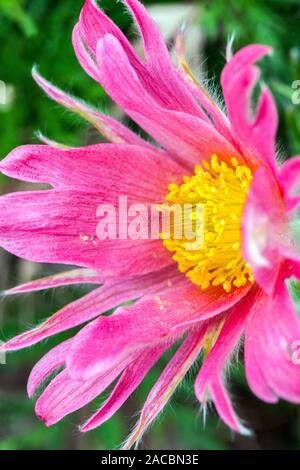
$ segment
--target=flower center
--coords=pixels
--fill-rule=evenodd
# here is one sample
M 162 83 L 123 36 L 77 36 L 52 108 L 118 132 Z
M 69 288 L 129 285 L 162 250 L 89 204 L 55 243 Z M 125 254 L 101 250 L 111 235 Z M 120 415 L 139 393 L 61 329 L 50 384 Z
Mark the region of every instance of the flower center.
M 182 185 L 173 184 L 169 185 L 169 192 L 166 197 L 164 206 L 166 210 L 179 205 L 183 207 L 188 204 L 191 208 L 189 220 L 195 219 L 196 209 L 201 205 L 203 209 L 202 225 L 197 229 L 193 242 L 183 235 L 179 240 L 175 235 L 175 227 L 179 224 L 178 216 L 182 219 L 182 215 L 177 216 L 174 210 L 173 220 L 168 238 L 163 241 L 164 246 L 170 251 L 175 252 L 173 258 L 178 264 L 179 270 L 186 273 L 187 277 L 195 284 L 205 289 L 211 286 L 223 285 L 224 290 L 229 293 L 233 285 L 239 287 L 254 281 L 250 268 L 244 260 L 241 251 L 242 242 L 241 221 L 244 206 L 252 177 L 251 170 L 246 166 L 240 165 L 236 158 L 232 158 L 229 164 L 219 160 L 217 155 L 212 155 L 210 162 L 203 161 L 202 166 L 196 165 L 193 176 L 184 176 Z

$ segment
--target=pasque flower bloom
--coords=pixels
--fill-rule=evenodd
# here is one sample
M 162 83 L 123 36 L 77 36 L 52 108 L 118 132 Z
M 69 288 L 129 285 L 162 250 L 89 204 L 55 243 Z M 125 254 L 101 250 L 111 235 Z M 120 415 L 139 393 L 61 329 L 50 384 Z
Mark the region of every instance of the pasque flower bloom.
M 74 49 L 81 65 L 92 78 L 100 83 L 111 97 L 157 144 L 149 143 L 118 122 L 59 90 L 34 71 L 33 77 L 52 99 L 89 120 L 110 142 L 79 148 L 60 148 L 50 141 L 48 145 L 28 145 L 13 150 L 1 164 L 1 171 L 6 175 L 29 182 L 49 184 L 52 189 L 12 193 L 0 198 L 0 245 L 20 257 L 37 262 L 72 264 L 79 268 L 10 289 L 7 294 L 19 293 L 78 283 L 93 283 L 101 286 L 62 309 L 41 325 L 8 341 L 5 346 L 6 351 L 22 349 L 72 327 L 87 323 L 76 335 L 53 349 L 34 367 L 27 384 L 30 397 L 43 381 L 56 370 L 60 370 L 37 400 L 36 413 L 48 426 L 88 403 L 114 383 L 111 393 L 101 407 L 82 427 L 82 431 L 93 429 L 111 417 L 134 391 L 150 369 L 169 347 L 182 341 L 148 396 L 137 424 L 124 447 L 131 447 L 160 412 L 184 376 L 203 350 L 203 363 L 195 382 L 195 393 L 202 405 L 211 400 L 225 423 L 237 432 L 247 431 L 236 416 L 225 385 L 225 371 L 233 352 L 243 336 L 246 376 L 252 391 L 265 402 L 274 403 L 280 398 L 300 403 L 300 368 L 292 360 L 293 342 L 300 339 L 300 323 L 288 293 L 286 278 L 300 278 L 300 267 L 289 227 L 300 201 L 296 186 L 300 169 L 300 158 L 296 157 L 279 166 L 276 162 L 275 140 L 277 127 L 277 114 L 271 93 L 265 86 L 261 86 L 257 106 L 251 107 L 251 93 L 259 79 L 259 71 L 255 63 L 271 51 L 264 45 L 249 45 L 232 56 L 229 50 L 221 78 L 226 114 L 194 77 L 184 58 L 181 32 L 176 43 L 178 63 L 174 66 L 158 28 L 138 0 L 123 0 L 136 21 L 143 41 L 145 58 L 141 59 L 121 32 L 99 8 L 94 0 L 86 0 L 73 35 Z M 186 250 L 185 240 L 105 240 L 96 238 L 97 208 L 101 202 L 115 204 L 119 195 L 127 195 L 129 201 L 147 204 L 200 203 L 204 205 L 205 219 L 204 247 L 193 251 Z M 112 315 L 104 316 L 100 314 L 118 306 Z M 132 300 L 130 306 L 121 305 Z

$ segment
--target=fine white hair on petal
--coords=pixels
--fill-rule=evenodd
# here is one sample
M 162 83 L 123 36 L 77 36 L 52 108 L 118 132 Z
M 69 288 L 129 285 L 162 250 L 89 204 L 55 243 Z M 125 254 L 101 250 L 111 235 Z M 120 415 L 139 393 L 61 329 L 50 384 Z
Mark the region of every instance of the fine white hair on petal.
M 277 142 L 276 143 L 276 147 L 275 156 L 278 166 L 280 166 L 288 159 L 287 154 L 288 156 L 288 150 L 286 145 L 281 141 Z
M 226 59 L 228 63 L 232 58 L 233 56 L 233 43 L 235 38 L 235 34 L 233 32 L 228 38 L 226 49 Z
M 44 135 L 41 131 L 40 132 L 39 130 L 35 132 L 35 135 L 38 140 L 44 144 L 48 145 L 55 148 L 62 148 L 66 149 L 67 148 L 71 148 L 71 147 L 53 140 Z

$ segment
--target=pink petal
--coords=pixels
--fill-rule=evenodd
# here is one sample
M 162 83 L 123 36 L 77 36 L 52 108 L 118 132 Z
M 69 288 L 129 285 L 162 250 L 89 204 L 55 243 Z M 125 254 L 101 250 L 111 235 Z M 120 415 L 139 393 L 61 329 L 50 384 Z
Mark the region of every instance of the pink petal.
M 169 156 L 157 149 L 152 149 L 133 145 L 99 144 L 78 148 L 70 148 L 64 149 L 50 147 L 46 145 L 27 145 L 15 148 L 0 164 L 0 171 L 10 177 L 30 182 L 43 182 L 48 183 L 55 187 L 67 187 L 89 192 L 96 191 L 111 198 L 116 195 L 130 197 L 139 202 L 160 202 L 166 195 L 170 183 L 182 181 L 184 169 L 173 161 Z
M 11 295 L 36 291 L 59 287 L 62 286 L 67 286 L 75 284 L 100 284 L 103 282 L 103 278 L 100 274 L 95 271 L 90 270 L 86 269 L 74 269 L 72 270 L 52 275 L 29 282 L 15 287 L 8 290 L 4 291 L 4 295 Z
M 110 292 L 101 287 L 64 307 L 39 326 L 31 330 L 25 332 L 13 338 L 6 343 L 5 344 L 5 351 L 11 351 L 21 349 L 32 345 L 50 336 L 66 330 L 81 324 L 95 317 L 109 309 L 115 306 L 113 298 L 113 300 L 106 296 Z
M 125 369 L 117 384 L 107 400 L 104 403 L 98 411 L 81 427 L 81 432 L 87 432 L 101 425 L 117 412 L 117 411 L 140 384 L 148 372 L 153 366 L 164 352 L 169 346 L 169 344 L 164 344 L 152 349 L 148 349 L 141 353 L 138 358 Z
M 173 66 L 166 46 L 163 38 L 158 28 L 145 9 L 139 2 L 133 1 L 125 1 L 138 24 L 143 38 L 146 60 L 146 64 L 143 63 L 136 53 L 127 39 L 120 30 L 97 6 L 95 1 L 91 0 L 87 0 L 82 10 L 78 26 L 74 33 L 76 37 L 74 40 L 74 47 L 81 64 L 90 75 L 97 80 L 94 68 L 92 65 L 92 74 L 90 67 L 90 57 L 95 60 L 98 41 L 107 34 L 111 34 L 118 40 L 125 52 L 131 65 L 138 76 L 143 86 L 156 102 L 162 106 L 171 109 L 185 111 L 201 117 L 207 119 L 205 115 L 186 88 L 179 79 Z M 85 54 L 90 56 L 83 59 L 84 49 L 80 46 L 79 41 L 83 43 L 86 51 Z
M 154 70 L 159 74 L 168 73 L 173 67 L 169 53 L 163 37 L 157 25 L 151 17 L 144 6 L 139 1 L 133 0 L 123 0 L 123 2 L 128 8 L 132 14 L 139 28 L 143 41 L 144 48 L 147 67 L 152 70 Z
M 188 280 L 181 276 L 176 283 L 170 282 L 168 287 L 160 293 L 145 298 L 130 307 L 121 307 L 111 316 L 99 318 L 82 329 L 75 337 L 67 362 L 67 366 L 72 377 L 79 379 L 86 379 L 105 370 L 134 350 L 139 350 L 166 340 L 173 336 L 179 336 L 194 323 L 214 316 L 226 310 L 244 296 L 247 290 L 238 289 L 230 294 L 224 295 L 224 289 L 216 287 L 202 291 Z
M 252 349 L 248 354 L 248 343 L 251 350 L 252 348 L 252 338 L 248 336 L 248 331 L 247 333 L 247 337 L 245 340 L 245 364 L 247 379 L 250 386 L 253 392 L 261 399 L 268 403 L 276 403 L 278 400 L 277 396 L 274 393 L 265 379 L 264 374 L 260 365 L 261 357 Z M 262 294 L 262 291 L 259 293 Z
M 251 306 L 256 302 L 257 288 L 253 287 L 244 298 L 239 301 L 226 315 L 224 320 L 224 317 L 212 319 L 211 324 L 208 328 L 208 331 L 217 329 L 222 323 L 224 321 L 224 323 L 215 343 L 204 362 L 198 375 L 195 382 L 195 389 L 198 399 L 202 402 L 205 394 L 207 385 L 215 379 L 220 376 L 225 366 L 229 360 L 243 334 Z
M 121 123 L 111 117 L 101 113 L 87 105 L 83 102 L 64 92 L 49 82 L 38 73 L 36 69 L 33 69 L 33 77 L 38 84 L 45 92 L 48 95 L 54 100 L 71 111 L 78 114 L 95 126 L 98 131 L 111 142 L 118 144 L 124 143 L 138 145 L 150 145 Z
M 27 389 L 28 394 L 30 398 L 31 398 L 36 390 L 47 377 L 60 367 L 64 365 L 66 356 L 71 344 L 72 340 L 73 339 L 69 339 L 60 344 L 52 349 L 39 360 L 34 367 L 31 372 L 28 380 Z
M 149 394 L 143 408 L 139 419 L 131 434 L 125 442 L 124 449 L 129 449 L 140 440 L 145 431 L 162 410 L 170 398 L 173 394 L 185 375 L 196 360 L 202 348 L 202 339 L 205 332 L 205 327 L 201 327 L 191 332 L 181 345 L 162 373 Z
M 103 374 L 86 381 L 76 381 L 69 377 L 67 370 L 64 370 L 54 378 L 39 398 L 36 403 L 35 411 L 38 417 L 48 426 L 53 425 L 67 415 L 81 408 L 93 400 L 103 392 L 118 376 L 122 371 L 135 357 L 130 357 L 126 362 L 120 363 L 113 368 Z
M 207 122 L 208 119 L 194 99 L 193 96 L 178 75 L 172 63 L 171 58 L 163 37 L 158 27 L 148 13 L 144 6 L 138 0 L 123 0 L 130 10 L 138 25 L 143 40 L 146 62 L 146 66 L 150 73 L 150 81 L 145 73 L 140 73 L 139 77 L 145 88 L 149 88 L 149 82 L 153 88 L 148 90 L 149 94 L 163 107 L 168 109 L 186 112 L 202 118 Z
M 225 367 L 238 344 L 244 332 L 249 311 L 252 305 L 256 302 L 258 289 L 254 286 L 250 292 L 227 313 L 224 320 L 223 318 L 211 321 L 211 327 L 208 327 L 208 333 L 213 328 L 211 334 L 224 323 L 215 343 L 204 362 L 196 379 L 195 384 L 195 391 L 198 398 L 201 403 L 205 404 L 208 392 L 213 401 L 218 413 L 224 422 L 235 431 L 246 435 L 248 432 L 240 422 L 233 409 L 227 392 L 223 382 L 223 375 Z
M 189 89 L 191 93 L 204 109 L 211 120 L 216 130 L 231 143 L 235 146 L 236 144 L 232 131 L 230 127 L 230 123 L 226 116 L 216 102 L 210 96 L 206 91 L 204 87 L 197 86 L 193 81 L 191 81 L 190 77 L 185 75 L 182 71 L 182 77 L 185 87 Z M 238 147 L 235 154 L 239 154 Z
M 258 104 L 255 116 L 251 117 L 251 94 L 259 76 L 258 69 L 253 64 L 272 50 L 269 47 L 260 45 L 251 45 L 242 49 L 236 53 L 223 70 L 221 78 L 222 87 L 227 109 L 228 115 L 234 131 L 246 147 L 248 154 L 248 158 L 257 160 L 267 165 L 276 173 L 275 148 L 275 139 L 277 130 L 278 120 L 276 108 L 271 94 L 269 90 L 264 88 L 260 95 Z
M 115 239 L 100 240 L 97 236 L 97 230 L 98 218 L 96 214 L 99 205 L 109 203 L 118 208 L 118 199 L 109 199 L 110 195 L 103 195 L 99 193 L 68 189 L 60 190 L 55 189 L 48 191 L 24 192 L 8 194 L 0 198 L 0 245 L 8 251 L 20 257 L 37 262 L 60 263 L 80 266 L 98 270 L 107 275 L 130 275 L 141 274 L 157 270 L 174 263 L 169 252 L 164 248 L 160 240 L 152 239 L 123 240 Z M 127 204 L 131 204 L 130 197 Z
M 256 395 L 266 401 L 275 401 L 277 397 L 300 404 L 300 382 L 299 365 L 296 360 L 294 347 L 300 337 L 300 321 L 296 313 L 285 282 L 286 278 L 290 276 L 290 270 L 288 265 L 284 264 L 281 270 L 276 283 L 273 296 L 269 297 L 263 291 L 251 310 L 245 333 L 245 363 L 247 379 L 251 388 Z M 271 392 L 272 399 L 268 400 Z M 269 391 L 267 396 L 265 390 Z
M 73 29 L 72 38 L 73 47 L 75 51 L 78 60 L 82 68 L 96 81 L 98 81 L 98 68 L 95 60 L 90 54 L 86 46 L 83 41 L 80 33 L 79 24 L 77 23 Z
M 114 36 L 108 34 L 98 42 L 97 55 L 100 81 L 108 93 L 126 113 L 167 150 L 185 161 L 189 161 L 194 164 L 204 159 L 210 159 L 213 153 L 217 153 L 221 159 L 226 159 L 237 153 L 227 140 L 216 131 L 212 125 L 197 117 L 183 112 L 169 110 L 158 105 L 143 86 L 120 44 Z
M 185 54 L 184 41 L 185 39 L 183 30 L 182 29 L 177 32 L 175 43 L 175 48 L 179 64 L 178 76 L 185 86 L 190 92 L 205 111 L 206 118 L 208 122 L 211 121 L 218 132 L 226 138 L 227 140 L 235 145 L 235 139 L 230 126 L 230 122 L 216 100 L 214 100 L 203 84 L 194 76 L 193 72 L 189 66 Z
M 217 411 L 219 415 L 226 425 L 235 431 L 244 435 L 248 435 L 252 433 L 241 424 L 232 406 L 231 401 L 229 397 L 223 382 L 220 377 L 215 377 L 212 381 L 209 386 L 209 390 L 213 401 Z
M 283 190 L 284 197 L 286 205 L 288 210 L 293 211 L 299 206 L 300 202 L 299 180 L 300 166 L 300 157 L 297 156 L 290 159 L 283 164 L 280 168 L 278 178 Z
M 278 186 L 271 173 L 263 168 L 261 168 L 255 172 L 248 194 L 243 214 L 242 226 L 243 242 L 243 254 L 244 258 L 249 264 L 254 275 L 255 280 L 266 292 L 270 294 L 274 287 L 282 259 L 281 252 L 289 239 L 287 223 L 284 204 L 280 194 Z
M 145 73 L 146 68 L 130 43 L 123 33 L 103 11 L 99 8 L 94 0 L 86 0 L 81 12 L 78 27 L 78 31 L 83 42 L 89 54 L 89 56 L 95 58 L 98 41 L 107 34 L 113 34 L 122 45 L 128 56 L 130 61 L 135 69 L 140 70 Z M 75 51 L 77 53 L 76 48 Z
M 166 288 L 168 282 L 174 278 L 174 272 L 168 269 L 156 273 L 130 279 L 109 279 L 105 281 L 103 286 L 64 307 L 39 326 L 33 329 L 11 339 L 4 345 L 5 351 L 10 351 L 20 349 L 35 344 L 45 338 L 74 327 L 86 322 L 107 311 L 125 302 L 136 299 L 146 294 L 158 292 L 162 289 Z

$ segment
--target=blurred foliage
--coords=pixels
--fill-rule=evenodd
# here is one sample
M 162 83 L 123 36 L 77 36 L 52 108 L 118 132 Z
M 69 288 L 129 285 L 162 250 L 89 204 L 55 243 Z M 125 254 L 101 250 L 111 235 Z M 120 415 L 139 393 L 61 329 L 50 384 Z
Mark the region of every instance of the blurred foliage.
M 82 121 L 49 101 L 32 80 L 30 70 L 35 62 L 44 76 L 63 88 L 110 112 L 110 103 L 102 89 L 81 70 L 72 49 L 71 33 L 83 2 L 79 0 L 0 0 L 0 78 L 10 89 L 10 104 L 0 107 L 0 157 L 18 145 L 37 141 L 33 133 L 38 129 L 51 138 L 70 145 L 84 144 L 88 139 L 89 127 Z M 217 86 L 220 71 L 224 63 L 224 52 L 228 38 L 235 33 L 234 49 L 251 42 L 262 42 L 274 46 L 274 57 L 263 62 L 263 76 L 275 95 L 280 113 L 280 141 L 285 154 L 297 153 L 300 149 L 300 107 L 291 103 L 291 83 L 300 78 L 299 48 L 300 40 L 300 9 L 298 0 L 271 0 L 264 2 L 230 0 L 194 1 L 200 12 L 200 23 L 205 39 L 203 55 L 208 76 Z M 144 444 L 145 448 L 179 449 L 300 448 L 300 415 L 297 407 L 283 402 L 275 406 L 262 403 L 249 392 L 242 365 L 232 367 L 230 374 L 237 411 L 254 427 L 255 435 L 249 439 L 232 435 L 213 413 L 209 415 L 204 429 L 193 392 L 196 369 L 191 372 L 162 416 L 145 437 Z M 0 449 L 112 449 L 124 439 L 134 416 L 141 407 L 145 397 L 167 358 L 151 371 L 136 394 L 120 412 L 100 428 L 86 435 L 78 432 L 76 426 L 95 410 L 104 397 L 98 399 L 84 410 L 72 415 L 49 429 L 37 420 L 33 412 L 34 405 L 26 396 L 26 380 L 32 366 L 48 349 L 75 332 L 71 331 L 35 347 L 9 356 L 7 366 L 0 366 Z M 0 306 L 1 338 L 6 339 L 40 321 L 70 301 L 81 296 L 87 290 L 81 287 L 61 289 L 3 301 Z M 2 252 L 2 289 L 22 281 L 29 266 Z M 123 30 L 130 35 L 131 20 L 116 1 L 103 0 L 102 4 Z M 291 287 L 295 302 L 300 306 L 300 287 L 294 283 Z M 2 178 L 3 191 L 18 189 L 14 184 Z M 35 277 L 51 269 L 45 266 L 33 273 Z M 147 5 L 160 2 L 148 0 Z
M 1 13 L 14 22 L 20 26 L 26 36 L 29 37 L 33 35 L 38 33 L 38 31 L 34 21 L 32 17 L 27 13 L 23 7 L 23 2 L 20 0 L 2 0 L 0 7 Z
M 263 76 L 273 92 L 278 103 L 281 119 L 280 124 L 280 142 L 282 146 L 283 154 L 294 155 L 300 153 L 300 107 L 292 105 L 291 98 L 293 90 L 290 85 L 300 77 L 300 26 L 300 12 L 298 0 L 287 0 L 283 2 L 279 0 L 272 0 L 256 2 L 249 0 L 229 0 L 225 2 L 221 0 L 205 0 L 199 3 L 202 9 L 201 23 L 208 37 L 207 51 L 208 65 L 211 77 L 219 77 L 223 62 L 218 55 L 220 50 L 225 51 L 227 41 L 234 37 L 233 48 L 237 49 L 251 43 L 260 43 L 270 45 L 273 49 L 273 56 L 263 61 Z

